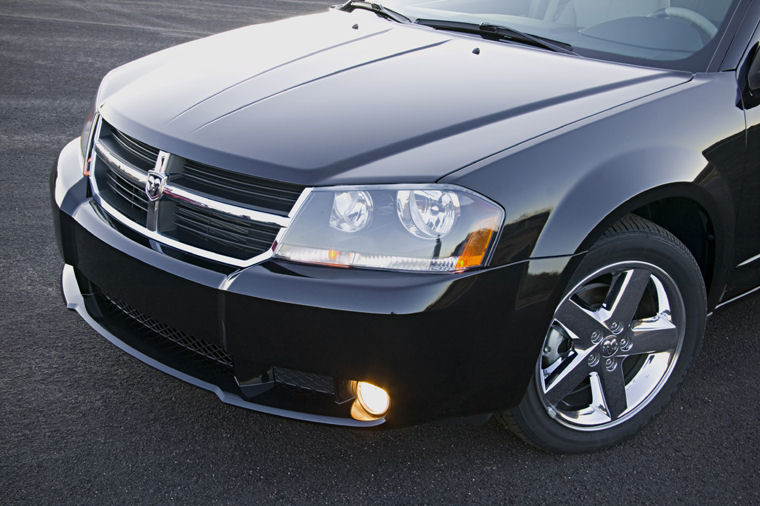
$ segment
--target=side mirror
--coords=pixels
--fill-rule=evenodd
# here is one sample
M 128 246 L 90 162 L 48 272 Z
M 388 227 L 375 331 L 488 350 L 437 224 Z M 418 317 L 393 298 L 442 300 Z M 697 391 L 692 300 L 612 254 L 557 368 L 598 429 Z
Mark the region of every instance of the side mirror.
M 748 70 L 747 79 L 748 86 L 749 90 L 753 95 L 759 91 L 760 91 L 760 45 L 755 50 L 751 65 Z

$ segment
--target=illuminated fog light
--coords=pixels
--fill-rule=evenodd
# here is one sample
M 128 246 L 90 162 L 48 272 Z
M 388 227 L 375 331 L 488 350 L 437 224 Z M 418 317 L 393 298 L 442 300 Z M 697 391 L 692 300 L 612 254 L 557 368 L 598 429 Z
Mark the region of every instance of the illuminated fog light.
M 357 232 L 366 227 L 370 220 L 373 207 L 372 199 L 369 193 L 365 191 L 343 191 L 334 193 L 332 210 L 329 221 L 330 226 L 335 229 L 340 231 L 352 233 Z
M 390 405 L 390 398 L 387 392 L 383 389 L 377 386 L 367 382 L 359 381 L 356 385 L 356 399 L 352 407 L 351 413 L 354 418 L 361 420 L 370 420 L 379 418 L 386 414 Z

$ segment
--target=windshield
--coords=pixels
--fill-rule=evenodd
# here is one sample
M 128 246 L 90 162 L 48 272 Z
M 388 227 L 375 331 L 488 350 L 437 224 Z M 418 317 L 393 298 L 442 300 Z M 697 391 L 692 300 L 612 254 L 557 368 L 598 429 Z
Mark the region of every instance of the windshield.
M 738 0 L 385 0 L 383 5 L 413 20 L 442 20 L 506 26 L 526 33 L 571 45 L 576 52 L 588 56 L 638 64 L 695 71 L 702 71 L 706 69 Z

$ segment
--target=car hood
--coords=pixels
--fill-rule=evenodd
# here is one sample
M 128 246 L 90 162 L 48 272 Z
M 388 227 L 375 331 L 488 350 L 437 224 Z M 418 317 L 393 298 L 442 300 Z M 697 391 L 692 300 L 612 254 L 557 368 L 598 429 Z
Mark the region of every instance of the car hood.
M 130 63 L 107 75 L 98 97 L 103 117 L 127 133 L 167 151 L 202 162 L 268 178 L 309 185 L 432 181 L 482 158 L 587 117 L 690 80 L 690 74 L 640 68 L 554 53 L 511 43 L 502 43 L 386 21 L 366 11 L 330 12 L 239 29 L 172 48 Z

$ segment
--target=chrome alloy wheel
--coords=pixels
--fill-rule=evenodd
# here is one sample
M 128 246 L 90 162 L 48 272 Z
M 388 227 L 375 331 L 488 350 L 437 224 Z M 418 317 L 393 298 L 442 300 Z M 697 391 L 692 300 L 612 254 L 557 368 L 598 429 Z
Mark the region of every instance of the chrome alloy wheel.
M 624 422 L 637 414 L 654 398 L 667 381 L 673 371 L 683 344 L 685 332 L 685 310 L 683 296 L 671 277 L 655 265 L 637 261 L 628 261 L 605 266 L 586 277 L 571 290 L 559 304 L 544 342 L 541 358 L 538 362 L 536 372 L 539 398 L 550 417 L 561 424 L 579 431 L 604 430 Z

